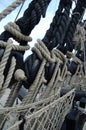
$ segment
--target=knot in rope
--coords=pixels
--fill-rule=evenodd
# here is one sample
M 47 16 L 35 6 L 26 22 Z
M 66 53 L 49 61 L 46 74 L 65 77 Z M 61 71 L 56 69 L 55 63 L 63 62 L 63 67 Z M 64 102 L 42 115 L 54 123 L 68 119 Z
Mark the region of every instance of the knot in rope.
M 38 43 L 34 45 L 36 46 L 32 48 L 32 52 L 33 50 L 38 56 L 41 60 L 46 59 L 46 62 L 47 60 L 50 64 L 51 63 L 55 62 L 55 56 L 52 50 L 51 53 L 50 53 L 48 49 L 41 40 L 38 39 L 38 41 L 37 39 Z
M 32 41 L 32 38 L 21 33 L 21 31 L 19 27 L 16 23 L 9 22 L 8 24 L 4 26 L 5 30 L 9 32 L 14 36 L 20 41 L 22 40 L 23 41 L 28 41 L 26 42 L 30 41 L 28 42 Z
M 17 81 L 23 81 L 27 79 L 23 70 L 19 69 L 18 68 L 15 72 L 14 76 Z

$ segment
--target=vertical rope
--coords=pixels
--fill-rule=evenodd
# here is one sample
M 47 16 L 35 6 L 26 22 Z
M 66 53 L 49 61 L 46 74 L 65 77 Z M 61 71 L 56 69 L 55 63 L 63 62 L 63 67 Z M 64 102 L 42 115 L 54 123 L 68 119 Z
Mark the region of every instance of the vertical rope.
M 7 61 L 11 52 L 12 48 L 12 43 L 11 45 L 12 41 L 10 40 L 8 40 L 8 43 L 5 50 L 4 54 L 2 58 L 2 61 L 0 63 L 0 76 L 2 81 L 3 79 L 2 80 L 3 77 L 2 76 L 7 63 Z M 0 90 L 2 87 L 2 83 L 4 82 L 0 82 Z
M 17 97 L 22 84 L 21 83 L 21 82 L 16 83 L 18 84 L 14 84 L 9 96 L 6 102 L 5 107 L 11 107 L 13 105 L 16 98 Z
M 9 84 L 12 78 L 12 74 L 13 75 L 16 63 L 16 61 L 14 57 L 13 56 L 11 63 L 10 69 L 9 69 L 7 77 L 3 86 L 1 90 L 0 91 L 0 98 L 2 96 Z

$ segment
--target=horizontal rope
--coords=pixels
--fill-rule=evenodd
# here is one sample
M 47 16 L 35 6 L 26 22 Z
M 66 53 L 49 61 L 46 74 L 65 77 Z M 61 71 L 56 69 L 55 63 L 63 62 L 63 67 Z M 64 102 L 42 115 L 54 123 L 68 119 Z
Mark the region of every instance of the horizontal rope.
M 30 48 L 28 44 L 28 46 L 24 46 L 16 45 L 12 44 L 12 50 L 20 51 L 24 51 L 29 49 Z M 4 48 L 8 45 L 6 44 L 10 44 L 3 41 L 0 41 L 0 47 Z

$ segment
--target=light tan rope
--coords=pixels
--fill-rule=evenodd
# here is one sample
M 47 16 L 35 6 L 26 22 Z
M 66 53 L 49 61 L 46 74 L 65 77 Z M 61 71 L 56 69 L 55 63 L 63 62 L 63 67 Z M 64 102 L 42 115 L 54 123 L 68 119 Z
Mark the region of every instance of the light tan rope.
M 17 81 L 17 83 L 15 83 L 11 89 L 11 91 L 7 100 L 5 104 L 5 107 L 11 107 L 14 103 L 14 102 L 18 95 L 20 89 L 22 85 L 22 81 L 26 80 L 27 79 L 23 70 L 19 69 L 17 71 L 16 69 L 14 76 Z
M 61 129 L 61 126 L 67 113 L 70 111 L 72 104 L 75 93 L 75 90 L 72 90 L 72 91 L 68 93 L 62 97 L 56 100 L 45 107 L 36 112 L 33 113 L 33 114 L 26 116 L 26 121 L 28 124 L 28 125 L 30 124 L 32 120 L 36 120 L 34 121 L 32 126 L 30 125 L 29 129 L 31 130 L 35 129 L 39 130 L 40 127 L 39 127 L 41 123 L 41 130 L 44 130 L 49 128 L 47 127 L 46 129 L 45 125 L 47 122 L 50 127 L 50 123 L 54 129 L 55 130 L 59 129 L 60 127 Z M 6 130 L 11 130 L 15 129 L 16 130 L 16 126 L 18 129 L 18 127 L 22 122 L 24 120 L 19 120 L 21 121 L 18 121 L 11 127 Z M 54 122 L 53 120 L 54 118 Z M 35 127 L 36 125 L 36 129 Z
M 7 61 L 11 52 L 12 48 L 12 43 L 11 45 L 12 41 L 10 40 L 8 40 L 8 43 L 5 50 L 4 54 L 0 63 L 0 77 L 2 78 L 3 73 L 7 63 Z M 0 88 L 2 88 L 2 84 L 0 82 Z M 3 83 L 3 82 L 2 81 L 2 83 Z
M 34 111 L 36 111 L 40 109 L 48 104 L 52 102 L 60 97 L 60 89 L 58 89 L 57 93 L 54 94 L 56 95 L 53 95 L 45 99 L 41 100 L 37 102 L 31 103 L 23 106 L 22 104 L 11 107 L 0 108 L 0 114 L 2 114 L 10 112 L 16 112 L 14 113 L 18 112 L 16 113 L 20 112 L 19 113 L 26 111 L 31 110 L 31 108 L 34 108 Z
M 55 62 L 55 56 L 53 52 L 51 50 L 51 54 L 48 49 L 41 40 L 38 39 L 38 41 L 37 39 L 38 43 L 34 45 L 36 46 L 32 48 L 32 52 L 33 50 L 38 56 L 41 60 L 46 59 L 47 62 L 51 63 Z
M 72 59 L 75 63 L 82 64 L 82 61 L 71 52 L 67 51 L 67 55 L 72 58 L 74 59 Z
M 85 30 L 83 26 L 81 26 L 78 24 L 75 32 L 73 40 L 75 45 L 75 47 L 76 49 L 79 44 L 81 46 L 81 50 L 84 50 L 84 43 L 86 38 L 85 37 Z
M 60 96 L 60 88 L 56 94 L 51 96 L 51 97 L 44 99 L 46 100 L 41 100 L 41 101 L 26 105 L 27 106 L 23 106 L 19 105 L 21 106 L 18 105 L 14 107 L 9 107 L 1 109 L 3 110 L 0 109 L 1 110 L 0 114 L 3 113 L 5 113 L 5 116 L 3 118 L 3 124 L 5 120 L 8 116 L 9 120 L 7 120 L 5 126 L 4 126 L 6 129 L 6 125 L 10 122 L 12 121 L 10 120 L 14 117 L 10 117 L 14 115 L 15 115 L 16 119 L 14 119 L 15 121 L 18 120 L 18 116 L 16 115 L 20 115 L 17 113 L 21 113 L 24 114 L 22 113 L 27 112 L 26 115 L 28 115 L 28 111 L 30 115 L 31 114 L 33 113 L 29 112 L 32 111 L 30 110 L 34 108 L 34 112 L 35 112 L 41 109 L 42 108 L 55 100 L 57 100 Z
M 0 97 L 1 97 L 7 88 L 8 87 L 13 75 L 16 63 L 16 60 L 13 56 L 11 63 L 10 68 L 8 72 L 8 74 L 6 80 L 5 80 L 1 90 L 0 91 Z
M 40 82 L 42 77 L 42 73 L 44 73 L 44 68 L 46 64 L 46 63 L 50 62 L 49 63 L 55 62 L 55 55 L 54 54 L 49 52 L 49 51 L 42 41 L 40 40 L 38 40 L 38 44 L 34 45 L 36 46 L 32 48 L 32 52 L 33 50 L 41 60 L 43 60 L 40 67 L 36 77 L 32 85 L 30 86 L 28 94 L 27 93 L 26 98 L 25 96 L 22 102 L 24 105 L 27 101 L 27 103 L 33 102 L 35 97 L 36 97 L 37 93 L 37 91 L 41 88 L 38 88 L 42 86 L 40 86 L 42 83 L 39 84 L 39 82 Z
M 34 96 L 36 97 L 37 96 L 33 94 L 38 94 L 34 92 L 37 90 L 35 89 L 38 89 L 40 85 L 39 83 L 42 77 L 43 76 L 41 76 L 44 70 L 44 65 L 45 67 L 46 62 L 47 61 L 43 60 L 40 67 L 35 79 L 33 83 L 30 87 L 28 93 L 24 98 L 25 99 L 23 99 L 21 104 L 24 105 L 30 103 L 34 101 Z
M 9 32 L 14 36 L 16 37 L 18 41 L 22 41 L 20 40 L 26 41 L 30 41 L 28 42 L 32 41 L 32 38 L 21 33 L 21 31 L 18 25 L 15 23 L 10 22 L 9 24 L 8 22 L 8 24 L 4 26 L 5 30 Z
M 30 48 L 28 44 L 28 46 L 24 46 L 16 45 L 12 44 L 12 50 L 20 51 L 24 51 L 29 49 Z M 5 48 L 8 44 L 8 43 L 1 41 L 0 42 L 0 47 Z
M 60 60 L 58 60 L 58 63 L 57 63 L 54 71 L 51 79 L 45 89 L 44 94 L 40 97 L 43 99 L 49 97 L 50 94 L 52 89 L 55 89 L 53 87 L 55 82 L 57 73 L 58 73 L 60 62 Z M 59 75 L 58 76 L 59 78 Z
M 14 2 L 4 10 L 0 13 L 0 20 L 1 20 L 7 16 L 9 14 L 16 8 L 26 0 L 17 0 Z
M 14 103 L 14 102 L 18 95 L 18 93 L 21 87 L 21 82 L 18 82 L 17 84 L 12 87 L 14 88 L 12 88 L 8 98 L 5 104 L 5 107 L 11 107 Z

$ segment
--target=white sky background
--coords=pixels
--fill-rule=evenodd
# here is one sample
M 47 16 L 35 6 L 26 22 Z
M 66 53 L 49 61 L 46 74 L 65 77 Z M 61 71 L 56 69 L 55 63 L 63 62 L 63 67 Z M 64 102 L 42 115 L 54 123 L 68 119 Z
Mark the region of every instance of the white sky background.
M 42 39 L 44 36 L 49 27 L 51 22 L 52 22 L 52 18 L 53 18 L 58 7 L 59 1 L 60 0 L 52 0 L 48 7 L 46 15 L 46 17 L 41 19 L 41 20 L 37 26 L 35 27 L 30 35 L 33 39 L 32 42 L 31 42 L 28 44 L 32 47 L 38 38 Z M 4 24 L 5 26 L 8 22 L 12 21 L 13 23 L 15 19 L 20 8 L 20 6 L 16 9 L 9 15 L 0 22 L 0 33 L 4 31 Z M 0 12 L 2 12 L 2 10 L 3 10 L 13 2 L 16 0 L 0 0 Z M 32 0 L 26 0 L 22 9 L 18 17 L 19 18 L 20 16 L 21 18 L 25 10 L 28 6 L 29 4 Z M 32 52 L 28 51 L 25 53 L 25 57 L 26 57 Z

